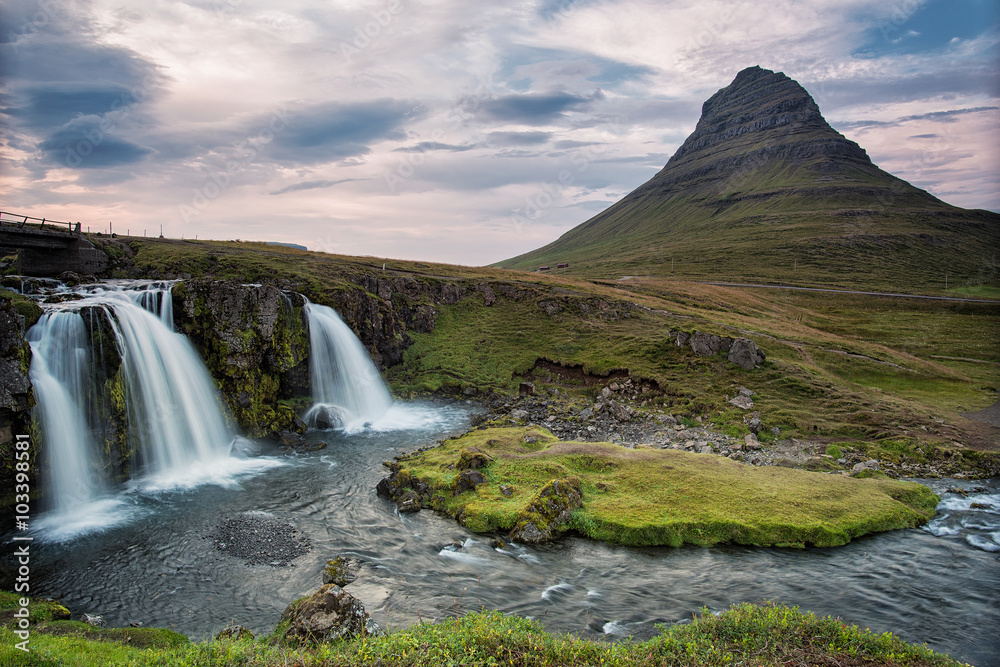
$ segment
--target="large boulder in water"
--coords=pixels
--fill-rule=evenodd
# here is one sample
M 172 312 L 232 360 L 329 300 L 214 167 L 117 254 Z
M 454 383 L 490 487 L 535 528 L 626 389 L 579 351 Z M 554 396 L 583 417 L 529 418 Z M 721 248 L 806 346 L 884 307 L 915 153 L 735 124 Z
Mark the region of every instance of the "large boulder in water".
M 384 632 L 365 610 L 363 604 L 357 599 L 335 584 L 327 584 L 311 595 L 294 602 L 283 613 L 279 630 L 284 638 L 300 643 L 317 643 L 368 636 L 380 635 Z
M 320 429 L 337 429 L 341 428 L 345 425 L 347 415 L 345 410 L 339 406 L 327 404 L 316 404 L 305 414 L 305 422 L 310 426 Z

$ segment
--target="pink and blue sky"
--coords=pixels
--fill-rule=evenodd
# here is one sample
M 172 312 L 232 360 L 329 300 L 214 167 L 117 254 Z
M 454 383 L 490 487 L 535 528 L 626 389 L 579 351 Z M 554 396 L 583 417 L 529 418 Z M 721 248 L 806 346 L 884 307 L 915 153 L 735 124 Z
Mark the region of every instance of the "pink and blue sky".
M 452 0 L 287 0 L 281 3 L 250 0 L 1 0 L 0 10 L 0 210 L 79 222 L 94 231 L 105 230 L 175 237 L 279 241 L 328 252 L 479 265 L 494 262 L 541 246 L 610 205 L 655 174 L 695 127 L 703 101 L 751 64 L 783 72 L 807 88 L 831 125 L 864 147 L 876 164 L 956 206 L 1000 210 L 1000 66 L 1000 4 L 995 0 L 628 0 L 498 0 L 488 3 Z

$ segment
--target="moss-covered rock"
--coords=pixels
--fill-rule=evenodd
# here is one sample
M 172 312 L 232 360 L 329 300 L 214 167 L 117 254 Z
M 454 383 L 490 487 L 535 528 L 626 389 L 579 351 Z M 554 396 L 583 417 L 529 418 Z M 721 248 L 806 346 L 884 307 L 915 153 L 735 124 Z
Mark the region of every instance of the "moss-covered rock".
M 356 571 L 359 561 L 358 560 L 342 556 L 338 556 L 333 559 L 329 560 L 324 567 L 322 578 L 323 584 L 331 584 L 343 587 L 356 580 L 357 576 Z
M 22 595 L 7 591 L 0 591 L 0 625 L 9 626 L 16 623 L 14 613 L 21 609 L 21 601 L 27 598 L 28 619 L 31 624 L 36 624 L 48 621 L 59 620 L 68 620 L 71 615 L 69 610 L 59 602 L 35 597 L 26 598 Z
M 199 351 L 211 374 L 219 384 L 225 402 L 240 428 L 253 438 L 283 431 L 302 432 L 305 428 L 292 407 L 278 401 L 308 392 L 308 362 L 309 346 L 307 325 L 303 310 L 304 301 L 299 294 L 286 293 L 274 286 L 242 284 L 230 281 L 191 280 L 174 285 L 173 293 L 176 329 L 186 334 Z
M 295 644 L 305 644 L 329 642 L 341 639 L 349 639 L 383 634 L 382 630 L 371 618 L 365 610 L 362 603 L 337 585 L 327 584 L 311 595 L 293 602 L 284 612 L 276 632 L 279 639 Z
M 538 543 L 550 541 L 569 528 L 573 511 L 582 506 L 583 491 L 579 477 L 572 476 L 553 480 L 544 486 L 518 515 L 516 523 L 509 536 L 512 541 L 528 543 Z

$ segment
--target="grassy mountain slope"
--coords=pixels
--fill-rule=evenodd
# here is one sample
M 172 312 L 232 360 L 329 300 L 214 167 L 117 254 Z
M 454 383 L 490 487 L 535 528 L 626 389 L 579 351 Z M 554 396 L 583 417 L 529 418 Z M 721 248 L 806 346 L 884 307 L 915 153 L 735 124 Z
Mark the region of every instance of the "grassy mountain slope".
M 986 211 L 971 211 L 954 207 L 876 167 L 861 148 L 831 128 L 806 90 L 784 75 L 754 67 L 741 72 L 731 84 L 708 99 L 695 131 L 658 174 L 616 204 L 542 248 L 497 264 L 502 267 L 526 270 L 568 261 L 571 273 L 590 276 L 675 275 L 699 279 L 756 280 L 931 291 L 943 287 L 946 272 L 951 284 L 997 280 L 997 248 L 1000 244 L 1000 215 Z

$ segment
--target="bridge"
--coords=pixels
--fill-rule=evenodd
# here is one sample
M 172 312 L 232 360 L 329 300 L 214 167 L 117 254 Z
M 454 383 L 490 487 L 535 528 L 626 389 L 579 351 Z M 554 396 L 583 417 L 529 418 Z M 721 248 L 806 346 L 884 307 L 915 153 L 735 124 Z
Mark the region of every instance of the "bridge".
M 25 275 L 55 277 L 66 271 L 94 275 L 101 273 L 108 267 L 108 256 L 94 246 L 81 232 L 79 223 L 59 222 L 0 211 L 0 256 L 17 255 L 16 272 Z

